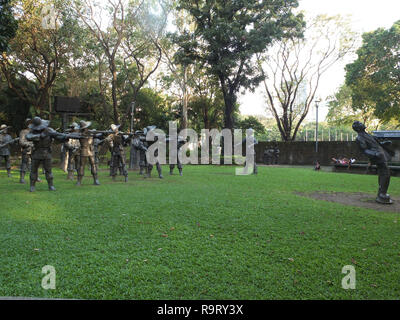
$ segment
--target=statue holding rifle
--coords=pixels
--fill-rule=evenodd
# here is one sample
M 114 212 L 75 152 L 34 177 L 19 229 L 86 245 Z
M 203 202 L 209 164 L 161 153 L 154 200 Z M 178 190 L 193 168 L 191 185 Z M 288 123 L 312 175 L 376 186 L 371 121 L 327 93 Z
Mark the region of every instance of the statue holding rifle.
M 9 128 L 8 126 L 4 124 L 0 126 L 0 158 L 4 158 L 8 177 L 11 177 L 11 173 L 10 150 L 10 145 L 18 141 L 19 139 L 20 138 L 14 139 L 8 134 L 8 130 Z
M 30 131 L 29 126 L 30 125 L 32 120 L 28 117 L 25 121 L 26 128 L 22 130 L 21 131 L 19 137 L 20 138 L 19 142 L 21 149 L 21 157 L 20 178 L 20 183 L 24 184 L 25 182 L 25 177 L 26 171 L 30 171 L 31 165 L 31 159 L 33 144 L 32 142 L 27 140 L 26 136 L 29 132 Z
M 73 180 L 74 178 L 74 172 L 75 170 L 78 174 L 79 167 L 80 155 L 79 156 L 80 147 L 80 143 L 78 139 L 69 139 L 64 145 L 64 146 L 68 161 L 67 162 L 67 166 L 68 174 L 67 179 L 69 180 Z M 79 134 L 79 125 L 75 122 L 73 122 L 69 127 L 68 132 L 72 133 Z
M 76 185 L 81 186 L 86 164 L 89 162 L 91 169 L 91 173 L 93 177 L 94 185 L 100 185 L 98 178 L 97 167 L 95 160 L 94 143 L 94 138 L 103 136 L 101 132 L 93 131 L 88 130 L 91 124 L 90 120 L 87 122 L 82 120 L 79 124 L 80 130 L 79 128 L 80 139 L 79 137 L 80 147 L 80 156 L 78 174 L 78 180 Z
M 128 143 L 131 137 L 131 134 L 127 134 L 119 131 L 120 125 L 111 124 L 111 133 L 105 140 L 109 143 L 111 150 L 112 157 L 111 162 L 111 172 L 112 180 L 114 181 L 116 180 L 117 170 L 120 168 L 125 178 L 125 182 L 129 181 L 128 180 L 128 171 L 126 167 L 125 153 L 124 148 Z
M 53 183 L 52 166 L 52 144 L 54 140 L 63 142 L 74 136 L 69 134 L 60 133 L 49 127 L 49 121 L 41 119 L 40 117 L 35 117 L 29 126 L 30 130 L 26 137 L 27 140 L 33 142 L 32 159 L 32 163 L 30 177 L 30 191 L 35 192 L 35 184 L 38 178 L 38 171 L 40 164 L 43 164 L 46 178 L 50 192 L 56 190 Z

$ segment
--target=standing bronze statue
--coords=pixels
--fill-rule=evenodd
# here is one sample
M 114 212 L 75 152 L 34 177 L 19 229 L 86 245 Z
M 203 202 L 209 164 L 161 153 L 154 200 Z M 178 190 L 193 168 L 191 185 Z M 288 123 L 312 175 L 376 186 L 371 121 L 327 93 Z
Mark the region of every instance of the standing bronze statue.
M 8 177 L 11 177 L 11 169 L 10 154 L 11 156 L 10 149 L 10 145 L 14 143 L 20 139 L 13 139 L 8 133 L 8 126 L 4 124 L 0 126 L 0 159 L 4 158 Z
M 163 179 L 162 170 L 161 166 L 157 158 L 156 165 L 157 172 L 160 179 Z M 149 163 L 148 162 L 146 158 L 147 166 L 147 177 L 150 178 L 151 176 L 151 172 L 153 168 L 153 164 Z M 146 137 L 148 132 L 156 129 L 156 126 L 147 126 L 143 131 L 145 137 Z M 147 141 L 146 139 L 147 147 L 146 145 L 147 149 L 149 147 L 157 141 L 158 137 L 156 136 L 154 139 L 154 141 Z M 158 157 L 158 150 L 156 150 L 154 154 L 155 158 L 156 157 Z
M 80 149 L 80 141 L 76 139 L 69 139 L 65 144 L 64 142 L 64 147 L 68 161 L 67 159 L 67 166 L 68 174 L 67 179 L 69 180 L 73 180 L 74 178 L 74 172 L 75 172 L 79 173 Z M 79 125 L 75 122 L 73 122 L 69 127 L 68 132 L 78 134 L 79 132 Z
M 125 182 L 129 181 L 128 180 L 128 171 L 126 167 L 125 153 L 124 148 L 130 140 L 130 136 L 119 132 L 120 125 L 111 124 L 111 128 L 112 132 L 105 140 L 109 143 L 111 150 L 112 157 L 110 165 L 111 165 L 111 172 L 112 180 L 114 181 L 116 180 L 117 170 L 120 169 L 125 178 Z
M 98 136 L 94 137 L 94 151 L 95 159 L 96 171 L 98 171 L 98 167 L 100 162 L 99 153 L 100 149 L 99 151 L 100 146 L 104 143 L 105 139 L 103 139 Z
M 27 140 L 26 137 L 30 130 L 29 127 L 32 121 L 29 117 L 25 121 L 26 128 L 22 130 L 21 131 L 19 137 L 20 138 L 19 142 L 21 149 L 21 156 L 20 177 L 20 183 L 25 184 L 25 177 L 26 171 L 30 171 L 31 169 L 31 159 L 33 144 L 33 142 Z
M 80 156 L 79 160 L 78 179 L 76 185 L 81 186 L 86 164 L 89 162 L 91 169 L 91 173 L 93 177 L 94 185 L 100 185 L 98 178 L 97 167 L 95 162 L 94 145 L 94 136 L 90 133 L 88 128 L 90 127 L 91 123 L 90 121 L 86 122 L 86 121 L 81 120 L 79 124 L 79 132 L 80 136 L 79 140 L 80 144 L 80 148 L 79 152 Z
M 139 175 L 143 175 L 145 172 L 147 175 L 147 164 L 146 153 L 148 145 L 147 144 L 146 137 L 144 134 L 143 130 L 138 130 L 136 131 L 135 132 L 135 137 L 132 141 L 132 147 L 136 149 L 138 151 L 139 159 L 139 169 L 140 167 Z
M 367 155 L 370 160 L 371 164 L 375 164 L 377 166 L 379 178 L 378 177 L 379 188 L 377 197 L 376 202 L 383 204 L 392 204 L 393 202 L 390 197 L 387 193 L 390 182 L 390 170 L 388 166 L 388 161 L 390 161 L 392 156 L 394 156 L 394 152 L 387 147 L 393 142 L 389 141 L 385 141 L 381 142 L 374 137 L 365 132 L 366 128 L 364 124 L 358 121 L 355 121 L 352 126 L 353 130 L 357 132 L 358 134 L 356 141 L 360 148 L 363 153 Z
M 31 192 L 35 191 L 35 184 L 38 178 L 38 170 L 41 163 L 42 163 L 50 192 L 56 190 L 53 183 L 52 166 L 52 151 L 51 147 L 54 140 L 65 141 L 69 138 L 69 135 L 60 133 L 49 127 L 48 128 L 49 123 L 47 120 L 43 120 L 39 117 L 35 117 L 29 126 L 30 132 L 26 135 L 26 139 L 33 142 L 32 159 L 30 178 L 30 190 Z
M 177 166 L 180 176 L 184 175 L 183 174 L 183 166 L 180 160 L 179 155 L 179 151 L 182 146 L 187 142 L 185 140 L 182 136 L 178 136 L 177 145 Z M 171 164 L 169 165 L 170 169 L 170 175 L 173 175 L 173 171 L 175 167 L 175 164 Z

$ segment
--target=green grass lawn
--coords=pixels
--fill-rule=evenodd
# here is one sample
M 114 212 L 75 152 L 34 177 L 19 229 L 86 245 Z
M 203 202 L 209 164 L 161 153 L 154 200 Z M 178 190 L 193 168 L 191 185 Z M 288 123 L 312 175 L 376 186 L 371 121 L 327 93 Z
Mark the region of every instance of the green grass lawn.
M 185 166 L 183 177 L 170 175 L 164 166 L 165 180 L 158 179 L 154 168 L 152 179 L 144 179 L 131 171 L 128 184 L 120 177 L 118 182 L 112 182 L 106 169 L 100 173 L 100 186 L 93 186 L 91 177 L 85 177 L 83 187 L 77 187 L 58 169 L 54 170 L 57 192 L 49 192 L 45 180 L 37 185 L 37 193 L 28 193 L 29 185 L 18 185 L 18 171 L 9 180 L 4 170 L 0 170 L 0 296 L 18 296 L 93 299 L 398 299 L 400 295 L 400 249 L 399 214 L 381 212 L 310 199 L 294 195 L 296 191 L 317 191 L 366 192 L 374 195 L 377 189 L 377 176 L 317 172 L 307 169 L 260 167 L 258 176 L 234 176 L 234 167 L 204 166 Z M 356 290 L 344 290 L 341 286 L 343 265 L 353 265 L 356 269 Z M 41 287 L 42 269 L 47 264 L 56 268 L 56 290 L 45 290 Z M 400 195 L 400 178 L 392 178 L 389 191 L 395 197 Z

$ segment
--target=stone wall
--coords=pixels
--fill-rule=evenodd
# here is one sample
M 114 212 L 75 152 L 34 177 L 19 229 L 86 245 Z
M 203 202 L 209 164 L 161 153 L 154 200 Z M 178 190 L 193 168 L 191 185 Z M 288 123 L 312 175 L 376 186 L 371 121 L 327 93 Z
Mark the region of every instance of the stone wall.
M 368 160 L 366 156 L 360 153 L 358 146 L 355 141 L 343 142 L 338 141 L 330 142 L 324 141 L 318 143 L 318 154 L 315 153 L 315 142 L 277 142 L 280 153 L 279 164 L 296 165 L 313 165 L 316 159 L 318 159 L 322 165 L 330 165 L 332 157 L 338 158 L 339 157 L 354 158 L 359 161 L 366 161 Z M 263 158 L 264 150 L 273 146 L 273 142 L 265 142 L 261 141 L 256 147 L 257 157 L 257 163 L 264 163 Z M 400 162 L 400 141 L 393 141 L 393 147 L 396 151 L 396 156 L 391 160 L 394 162 Z M 57 161 L 60 157 L 60 150 L 61 144 L 53 144 L 53 160 Z M 12 145 L 12 152 L 14 160 L 19 159 L 20 157 L 19 145 Z M 129 159 L 129 148 L 126 148 L 126 155 Z M 106 147 L 101 153 L 106 152 Z
M 277 142 L 280 153 L 279 164 L 298 165 L 312 165 L 318 159 L 321 165 L 328 165 L 332 164 L 331 157 L 339 158 L 338 157 L 354 158 L 359 161 L 368 161 L 368 158 L 360 152 L 358 145 L 353 141 L 338 141 L 330 142 L 324 141 L 318 143 L 318 153 L 315 152 L 315 142 Z M 263 163 L 263 158 L 264 150 L 273 146 L 273 142 L 259 142 L 256 148 L 257 156 L 257 163 Z M 395 162 L 400 162 L 400 141 L 393 141 L 393 147 L 396 151 L 396 156 L 391 160 Z

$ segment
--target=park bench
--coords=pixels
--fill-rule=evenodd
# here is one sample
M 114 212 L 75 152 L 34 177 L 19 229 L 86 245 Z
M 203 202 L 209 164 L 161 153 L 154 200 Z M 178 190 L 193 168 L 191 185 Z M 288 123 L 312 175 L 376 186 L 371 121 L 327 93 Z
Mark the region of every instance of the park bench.
M 337 172 L 346 172 L 350 173 L 367 174 L 377 174 L 377 169 L 376 165 L 373 165 L 369 166 L 368 162 L 363 163 L 357 162 L 359 163 L 347 164 L 343 164 L 335 163 L 332 168 L 332 171 Z M 392 176 L 400 176 L 400 163 L 389 163 L 389 166 L 391 173 Z

